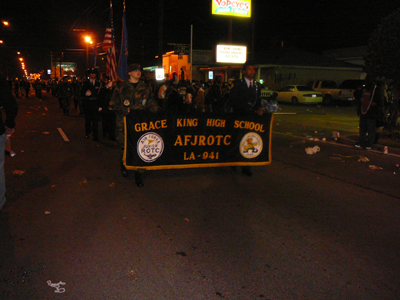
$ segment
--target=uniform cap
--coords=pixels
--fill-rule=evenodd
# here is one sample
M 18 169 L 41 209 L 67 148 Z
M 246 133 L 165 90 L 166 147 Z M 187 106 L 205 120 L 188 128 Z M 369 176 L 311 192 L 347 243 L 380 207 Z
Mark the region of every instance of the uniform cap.
M 141 66 L 139 64 L 133 63 L 135 64 L 130 64 L 128 67 L 128 72 L 130 72 L 138 70 L 142 71 L 141 70 Z
M 92 73 L 97 74 L 99 73 L 97 69 L 95 68 L 91 68 L 89 69 L 88 69 L 87 73 L 90 74 L 94 74 Z

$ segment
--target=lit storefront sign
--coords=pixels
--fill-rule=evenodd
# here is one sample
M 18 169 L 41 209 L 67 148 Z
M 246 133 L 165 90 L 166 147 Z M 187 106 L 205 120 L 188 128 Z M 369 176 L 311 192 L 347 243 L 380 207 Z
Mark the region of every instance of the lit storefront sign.
M 208 78 L 209 80 L 213 80 L 213 71 L 209 71 L 208 74 Z
M 245 46 L 229 45 L 217 45 L 216 52 L 216 61 L 220 63 L 242 63 L 246 62 L 247 58 L 247 47 Z
M 242 17 L 250 18 L 251 16 L 251 0 L 212 0 L 212 14 L 229 16 Z
M 156 69 L 155 70 L 156 80 L 161 81 L 165 79 L 164 76 L 165 76 L 164 73 L 164 68 L 158 68 Z

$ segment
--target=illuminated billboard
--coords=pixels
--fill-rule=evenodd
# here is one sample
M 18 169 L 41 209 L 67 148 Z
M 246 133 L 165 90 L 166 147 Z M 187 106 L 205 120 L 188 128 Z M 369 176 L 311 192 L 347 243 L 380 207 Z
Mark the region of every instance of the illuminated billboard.
M 212 0 L 212 14 L 229 16 L 242 17 L 250 18 L 251 16 L 251 0 Z
M 220 63 L 245 63 L 247 59 L 247 47 L 245 46 L 229 45 L 217 45 L 216 50 L 216 61 Z

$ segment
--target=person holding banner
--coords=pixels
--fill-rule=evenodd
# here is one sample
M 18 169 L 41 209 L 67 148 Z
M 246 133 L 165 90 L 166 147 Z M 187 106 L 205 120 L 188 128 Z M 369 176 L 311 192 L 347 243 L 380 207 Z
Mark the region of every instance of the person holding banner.
M 256 71 L 255 70 L 255 64 L 249 61 L 244 64 L 242 68 L 242 72 L 244 77 L 239 81 L 234 83 L 234 87 L 231 89 L 229 97 L 229 102 L 234 114 L 245 115 L 263 115 L 264 111 L 261 104 L 261 87 L 259 83 L 254 80 Z M 246 166 L 242 168 L 242 173 L 248 176 L 252 176 L 251 166 Z
M 120 83 L 115 89 L 112 95 L 110 103 L 110 107 L 116 115 L 117 139 L 119 146 L 121 157 L 121 171 L 123 176 L 126 177 L 129 175 L 124 163 L 123 158 L 125 142 L 125 133 L 124 118 L 128 115 L 131 110 L 142 110 L 154 113 L 158 111 L 158 107 L 157 102 L 154 98 L 150 87 L 144 82 L 140 80 L 142 73 L 140 64 L 135 63 L 128 66 L 128 80 Z M 143 186 L 142 173 L 139 171 L 135 171 L 135 179 L 137 186 L 141 187 Z

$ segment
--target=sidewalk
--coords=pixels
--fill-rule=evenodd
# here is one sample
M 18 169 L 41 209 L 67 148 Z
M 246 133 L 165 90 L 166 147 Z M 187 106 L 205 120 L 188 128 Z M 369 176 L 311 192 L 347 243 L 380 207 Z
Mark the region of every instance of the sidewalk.
M 385 137 L 381 137 L 383 138 L 378 139 L 378 144 L 375 144 L 373 148 L 372 149 L 379 152 L 383 152 L 384 151 L 384 147 L 387 146 L 388 148 L 388 153 L 400 155 L 400 144 L 395 141 L 389 139 Z M 351 146 L 354 146 L 358 140 L 358 135 L 348 135 L 344 136 L 340 136 L 336 142 L 339 143 Z

